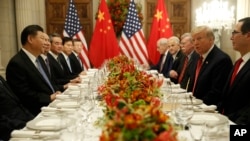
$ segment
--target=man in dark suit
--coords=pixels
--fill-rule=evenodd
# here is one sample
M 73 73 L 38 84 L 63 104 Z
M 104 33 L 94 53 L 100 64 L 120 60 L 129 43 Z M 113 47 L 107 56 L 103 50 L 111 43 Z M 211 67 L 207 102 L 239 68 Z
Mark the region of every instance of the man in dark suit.
M 229 119 L 237 124 L 245 124 L 249 125 L 250 123 L 250 100 L 249 96 L 250 88 L 249 83 L 250 85 L 250 17 L 245 17 L 247 18 L 240 19 L 236 25 L 232 34 L 231 38 L 233 46 L 233 49 L 239 52 L 241 56 L 239 60 L 242 60 L 239 64 L 237 60 L 234 67 L 231 71 L 225 85 L 222 98 L 222 104 L 218 106 L 220 111 L 224 114 L 229 117 Z M 234 73 L 235 72 L 236 77 L 232 78 Z
M 50 73 L 52 73 L 51 67 L 50 69 L 50 64 L 49 60 L 47 56 L 50 50 L 51 46 L 50 40 L 49 36 L 45 33 L 44 34 L 45 41 L 44 48 L 44 49 L 42 54 L 38 56 L 38 60 L 39 60 L 46 74 L 53 84 L 54 85 L 56 85 L 59 89 L 60 91 L 64 91 L 67 87 L 68 84 L 62 85 L 56 84 L 56 80 L 54 76 Z
M 192 84 L 192 80 L 190 83 L 191 76 L 195 70 L 197 59 L 198 61 L 199 56 L 194 50 L 194 46 L 192 40 L 192 35 L 189 33 L 184 33 L 181 37 L 181 49 L 184 54 L 184 56 L 180 58 L 180 63 L 179 67 L 170 71 L 171 79 L 174 82 L 176 82 L 180 84 L 180 87 L 187 90 L 187 92 L 192 92 L 192 88 L 193 88 Z M 177 77 L 174 77 L 175 76 Z
M 153 70 L 157 70 L 158 72 L 163 74 L 165 76 L 163 77 L 169 78 L 169 71 L 171 70 L 173 62 L 173 58 L 171 54 L 169 53 L 168 48 L 168 39 L 164 38 L 160 38 L 157 42 L 157 50 L 161 55 L 159 60 L 157 64 L 155 65 L 150 66 L 150 69 Z
M 197 61 L 196 70 L 192 73 L 194 73 L 194 77 L 193 94 L 196 98 L 202 99 L 204 103 L 209 105 L 212 104 L 217 105 L 221 96 L 223 88 L 232 67 L 232 62 L 229 56 L 218 48 L 214 43 L 214 39 L 215 39 L 212 29 L 206 26 L 199 26 L 195 28 L 191 32 L 195 49 L 195 50 L 200 56 L 199 60 Z
M 180 41 L 178 37 L 174 36 L 173 36 L 168 39 L 168 41 L 169 51 L 173 58 L 173 64 L 171 69 L 169 72 L 169 76 L 172 82 L 176 83 L 177 85 L 178 81 L 178 78 L 177 80 L 178 74 L 179 73 L 174 73 L 176 72 L 171 70 L 177 70 L 176 71 L 181 69 L 181 63 L 183 62 L 181 62 L 184 56 L 183 52 L 181 50 L 180 45 Z
M 77 39 L 73 39 L 73 50 L 71 54 L 69 56 L 70 62 L 72 69 L 73 73 L 78 74 L 79 74 L 84 70 L 82 62 L 79 56 L 81 52 L 82 48 L 82 44 L 81 40 Z
M 27 109 L 23 107 L 19 99 L 18 98 L 12 91 L 2 76 L 0 76 L 0 140 L 5 140 L 5 141 L 9 140 L 11 132 L 16 129 L 20 129 L 24 127 L 25 127 L 27 121 L 32 120 L 34 117 Z
M 73 42 L 72 38 L 68 37 L 63 37 L 63 47 L 62 51 L 58 56 L 60 62 L 66 75 L 70 77 L 75 79 L 75 78 L 79 77 L 79 74 L 74 72 L 73 71 L 70 61 L 69 55 L 72 53 L 73 49 Z
M 56 84 L 61 85 L 66 85 L 66 89 L 68 85 L 66 84 L 71 83 L 78 83 L 80 82 L 80 78 L 74 78 L 69 75 L 69 77 L 64 70 L 62 65 L 58 57 L 61 53 L 63 48 L 62 41 L 62 39 L 60 35 L 56 33 L 53 33 L 49 35 L 51 44 L 51 48 L 48 54 L 47 55 L 49 62 L 50 62 L 51 74 L 55 79 Z
M 30 25 L 25 27 L 21 34 L 21 39 L 22 47 L 20 51 L 13 57 L 12 57 L 7 66 L 6 73 L 6 78 L 8 83 L 11 88 L 21 101 L 24 106 L 35 116 L 42 110 L 39 109 L 43 106 L 47 106 L 50 102 L 54 100 L 57 94 L 60 94 L 57 87 L 51 84 L 51 83 L 46 76 L 44 70 L 40 66 L 39 61 L 37 61 L 37 57 L 43 52 L 45 40 L 43 30 L 39 25 Z

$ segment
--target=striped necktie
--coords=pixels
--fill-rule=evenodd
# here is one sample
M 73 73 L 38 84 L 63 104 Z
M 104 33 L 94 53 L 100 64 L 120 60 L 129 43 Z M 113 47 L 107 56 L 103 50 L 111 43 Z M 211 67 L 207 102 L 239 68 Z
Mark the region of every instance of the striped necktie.
M 36 59 L 37 67 L 41 75 L 42 75 L 46 82 L 49 86 L 53 92 L 54 94 L 55 91 L 50 81 L 42 67 L 41 64 L 38 59 Z

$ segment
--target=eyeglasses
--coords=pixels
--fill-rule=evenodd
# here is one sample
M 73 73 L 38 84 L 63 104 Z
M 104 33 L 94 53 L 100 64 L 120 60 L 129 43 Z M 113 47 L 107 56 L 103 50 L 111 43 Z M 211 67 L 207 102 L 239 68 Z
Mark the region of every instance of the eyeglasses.
M 233 30 L 235 31 L 232 32 L 232 36 L 239 33 L 243 33 L 241 32 Z

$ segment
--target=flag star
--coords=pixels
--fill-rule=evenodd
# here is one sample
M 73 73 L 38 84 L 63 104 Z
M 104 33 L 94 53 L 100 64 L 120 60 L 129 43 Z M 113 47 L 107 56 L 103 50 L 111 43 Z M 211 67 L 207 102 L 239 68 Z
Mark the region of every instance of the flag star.
M 99 10 L 98 14 L 98 18 L 100 22 L 103 20 L 104 20 L 104 12 L 102 12 Z
M 162 20 L 162 11 L 159 11 L 157 8 L 157 13 L 153 16 L 157 18 L 157 20 L 158 22 L 161 18 Z

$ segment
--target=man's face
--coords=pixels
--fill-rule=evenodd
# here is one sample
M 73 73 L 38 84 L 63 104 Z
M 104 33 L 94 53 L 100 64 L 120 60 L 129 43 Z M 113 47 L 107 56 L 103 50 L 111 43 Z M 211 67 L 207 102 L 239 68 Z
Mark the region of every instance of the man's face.
M 46 54 L 50 51 L 51 45 L 49 37 L 45 32 L 44 34 L 45 42 L 44 46 L 44 50 L 43 54 Z
M 161 44 L 157 46 L 157 51 L 161 54 L 165 54 L 165 53 L 168 48 L 167 44 Z
M 232 33 L 231 39 L 233 47 L 233 49 L 243 53 L 248 51 L 245 51 L 246 47 L 246 45 L 247 47 L 249 43 L 247 42 L 249 42 L 246 37 L 247 37 L 247 35 L 243 35 L 241 31 L 241 29 L 243 22 L 240 22 L 236 24 L 233 32 Z
M 215 40 L 210 37 L 208 37 L 205 31 L 201 31 L 201 32 L 193 34 L 192 36 L 193 38 L 194 47 L 196 52 L 201 55 L 206 53 L 212 46 L 214 41 Z
M 70 55 L 72 53 L 73 49 L 73 42 L 72 41 L 68 41 L 64 43 L 63 47 L 63 51 L 66 55 Z
M 179 51 L 180 47 L 180 45 L 173 40 L 169 40 L 168 45 L 170 54 L 174 55 L 175 54 Z
M 194 49 L 193 43 L 191 41 L 190 37 L 186 36 L 188 37 L 184 37 L 181 41 L 181 48 L 182 52 L 186 55 L 189 55 Z
M 37 35 L 33 36 L 30 35 L 28 38 L 29 41 L 31 45 L 32 51 L 32 53 L 36 56 L 37 56 L 43 53 L 44 52 L 44 48 L 45 40 L 44 33 L 40 31 L 39 32 L 38 30 Z
M 63 48 L 62 43 L 62 39 L 59 37 L 52 37 L 51 50 L 52 52 L 56 54 L 60 54 L 61 53 Z
M 82 48 L 82 42 L 80 41 L 74 41 L 74 43 L 73 50 L 78 54 L 81 52 Z

